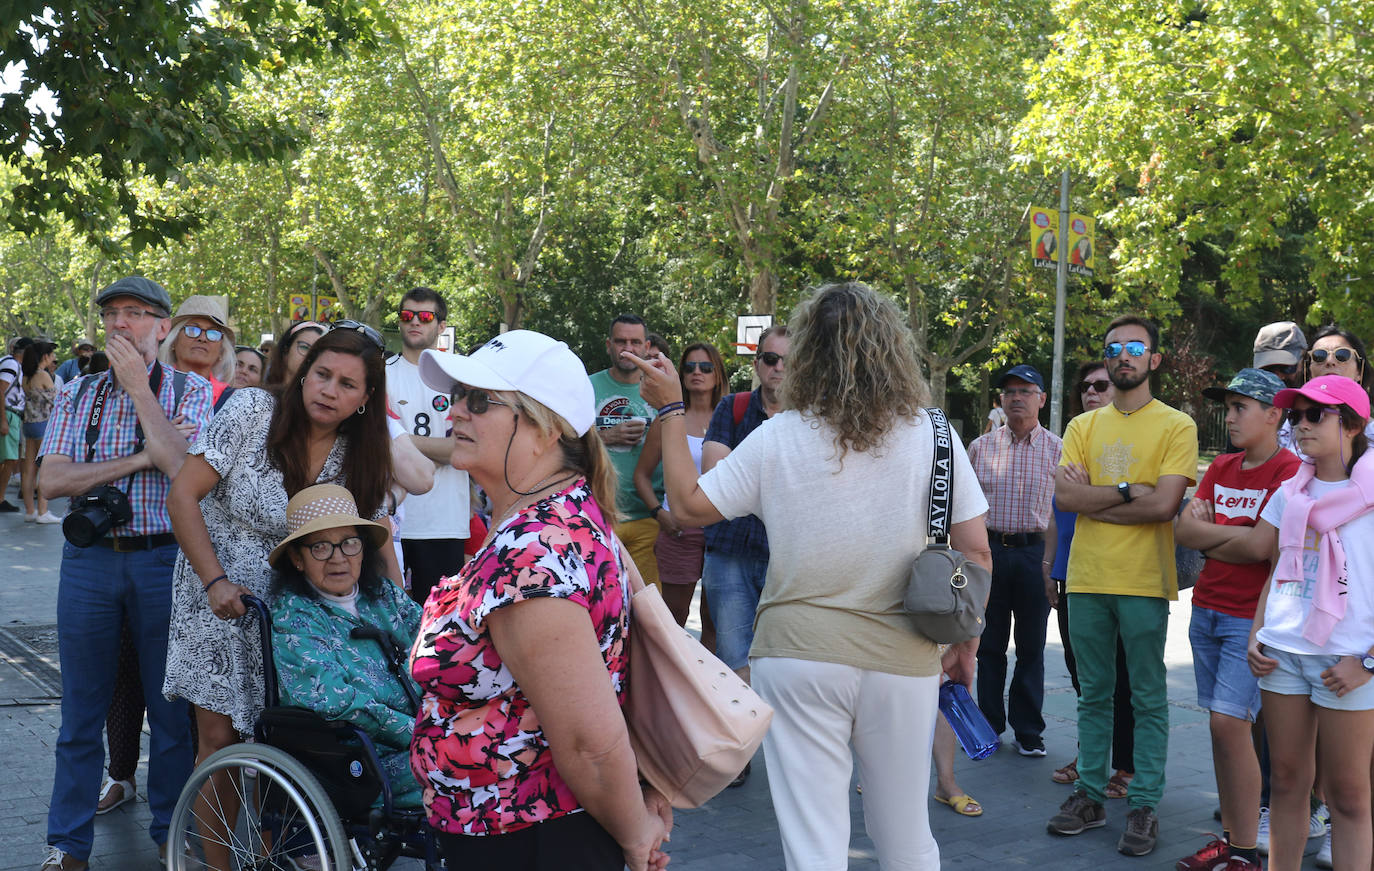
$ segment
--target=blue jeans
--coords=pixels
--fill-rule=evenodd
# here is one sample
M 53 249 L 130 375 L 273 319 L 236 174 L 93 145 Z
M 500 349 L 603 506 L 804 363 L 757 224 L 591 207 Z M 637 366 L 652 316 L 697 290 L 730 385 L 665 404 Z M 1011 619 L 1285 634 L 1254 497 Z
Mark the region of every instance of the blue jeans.
M 1044 692 L 1044 653 L 1049 606 L 1040 569 L 1043 546 L 1003 547 L 993 542 L 993 577 L 986 613 L 986 622 L 977 654 L 977 699 L 979 707 L 997 732 L 1002 732 L 1009 723 L 1017 739 L 1021 741 L 1039 739 L 1046 727 L 1042 714 Z M 1006 683 L 1008 642 L 1011 638 L 1013 617 L 1016 661 L 1004 708 L 1003 691 Z
M 1189 631 L 1199 706 L 1210 711 L 1253 723 L 1260 708 L 1261 697 L 1258 680 L 1250 671 L 1247 659 L 1248 642 L 1253 621 L 1195 605 L 1192 609 Z
M 737 670 L 748 665 L 748 655 L 754 633 L 754 622 L 768 567 L 768 559 L 730 554 L 708 548 L 704 557 L 703 583 L 716 633 L 716 656 L 731 668 Z
M 150 731 L 147 795 L 152 817 L 150 833 L 155 842 L 165 844 L 172 810 L 194 764 L 188 705 L 184 700 L 168 701 L 162 694 L 171 606 L 172 571 L 177 551 L 175 544 L 140 552 L 120 553 L 98 546 L 84 549 L 64 544 L 58 599 L 58 630 L 63 692 L 53 788 L 48 819 L 47 842 L 84 861 L 90 856 L 93 840 L 93 819 L 104 767 L 102 733 L 115 682 L 122 626 L 127 618 L 137 651 Z

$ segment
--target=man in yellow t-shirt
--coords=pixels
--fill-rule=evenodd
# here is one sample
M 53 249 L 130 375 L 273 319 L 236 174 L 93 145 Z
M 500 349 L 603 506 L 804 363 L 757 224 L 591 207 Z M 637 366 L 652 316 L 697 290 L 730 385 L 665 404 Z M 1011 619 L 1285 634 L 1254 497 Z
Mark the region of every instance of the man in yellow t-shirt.
M 1105 338 L 1104 361 L 1116 392 L 1113 403 L 1073 419 L 1065 432 L 1063 457 L 1055 479 L 1058 508 L 1079 513 L 1068 565 L 1069 633 L 1079 669 L 1079 787 L 1047 825 L 1051 834 L 1072 835 L 1106 824 L 1104 801 L 1111 752 L 1116 645 L 1119 636 L 1126 655 L 1133 701 L 1135 775 L 1128 792 L 1129 813 L 1117 850 L 1136 857 L 1153 851 L 1159 830 L 1156 809 L 1163 793 L 1168 731 L 1167 684 L 1163 657 L 1170 600 L 1178 599 L 1172 522 L 1187 486 L 1195 481 L 1197 457 L 1196 425 L 1190 417 L 1152 398 L 1149 377 L 1162 362 L 1156 325 L 1137 316 L 1122 316 L 1111 323 Z

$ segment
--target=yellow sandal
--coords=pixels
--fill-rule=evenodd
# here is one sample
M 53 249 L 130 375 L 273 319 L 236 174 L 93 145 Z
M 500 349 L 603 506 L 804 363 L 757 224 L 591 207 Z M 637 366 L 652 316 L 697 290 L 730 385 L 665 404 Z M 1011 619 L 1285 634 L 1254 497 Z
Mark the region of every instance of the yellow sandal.
M 952 808 L 955 812 L 965 816 L 975 817 L 983 814 L 983 809 L 979 803 L 968 794 L 961 794 L 945 798 L 934 795 L 935 800 Z

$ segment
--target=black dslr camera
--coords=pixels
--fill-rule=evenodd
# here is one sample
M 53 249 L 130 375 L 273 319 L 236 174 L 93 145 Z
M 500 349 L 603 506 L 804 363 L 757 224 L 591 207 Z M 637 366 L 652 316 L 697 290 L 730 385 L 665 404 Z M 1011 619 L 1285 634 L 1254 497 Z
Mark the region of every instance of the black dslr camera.
M 94 489 L 81 496 L 72 510 L 63 520 L 63 535 L 74 546 L 85 548 L 93 545 L 113 528 L 129 522 L 134 514 L 127 493 L 109 484 Z

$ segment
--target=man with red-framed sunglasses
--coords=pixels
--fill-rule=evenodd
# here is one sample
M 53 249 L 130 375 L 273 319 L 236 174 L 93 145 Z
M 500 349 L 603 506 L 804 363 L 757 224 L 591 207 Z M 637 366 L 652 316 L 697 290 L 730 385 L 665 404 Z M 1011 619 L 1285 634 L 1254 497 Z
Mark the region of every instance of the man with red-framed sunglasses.
M 470 533 L 470 491 L 467 473 L 456 469 L 449 463 L 453 445 L 450 438 L 449 395 L 429 388 L 420 378 L 418 364 L 423 350 L 437 350 L 439 338 L 446 326 L 447 307 L 443 298 L 429 287 L 414 287 L 403 296 L 397 311 L 403 351 L 386 362 L 386 378 L 389 407 L 419 450 L 436 465 L 434 487 L 427 493 L 408 496 L 403 504 L 404 520 L 399 518 L 402 553 L 410 579 L 409 590 L 412 599 L 422 605 L 441 576 L 455 574 L 463 566 L 465 545 Z

